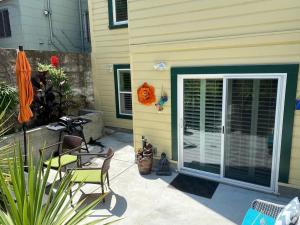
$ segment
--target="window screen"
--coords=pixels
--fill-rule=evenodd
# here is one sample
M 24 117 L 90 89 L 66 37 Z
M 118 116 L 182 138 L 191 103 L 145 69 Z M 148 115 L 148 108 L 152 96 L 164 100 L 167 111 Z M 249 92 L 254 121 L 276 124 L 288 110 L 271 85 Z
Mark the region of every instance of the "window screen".
M 118 23 L 123 22 L 127 22 L 128 18 L 127 7 L 127 0 L 113 0 L 114 2 L 114 6 L 115 22 Z
M 131 77 L 130 70 L 128 69 L 119 69 L 118 72 L 118 84 L 119 104 L 119 113 L 125 115 L 132 115 L 132 101 L 131 82 Z
M 11 37 L 11 30 L 9 17 L 9 13 L 7 9 L 3 10 L 0 10 L 0 38 Z

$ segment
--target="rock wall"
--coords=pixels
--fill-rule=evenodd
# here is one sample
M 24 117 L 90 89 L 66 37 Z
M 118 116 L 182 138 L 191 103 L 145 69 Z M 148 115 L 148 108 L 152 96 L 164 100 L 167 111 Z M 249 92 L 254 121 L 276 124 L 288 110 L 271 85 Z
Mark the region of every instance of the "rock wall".
M 47 51 L 25 50 L 27 56 L 31 65 L 32 69 L 32 74 L 37 72 L 37 63 L 50 64 L 50 58 L 52 55 L 56 55 L 59 57 L 61 66 L 66 72 L 69 78 L 72 87 L 73 93 L 73 97 L 74 105 L 69 113 L 76 114 L 80 108 L 87 108 L 94 109 L 94 98 L 92 78 L 91 69 L 91 59 L 90 54 L 80 53 L 64 53 Z M 17 55 L 16 49 L 0 49 L 0 82 L 5 82 L 11 85 L 16 86 L 16 81 L 15 69 L 16 53 Z

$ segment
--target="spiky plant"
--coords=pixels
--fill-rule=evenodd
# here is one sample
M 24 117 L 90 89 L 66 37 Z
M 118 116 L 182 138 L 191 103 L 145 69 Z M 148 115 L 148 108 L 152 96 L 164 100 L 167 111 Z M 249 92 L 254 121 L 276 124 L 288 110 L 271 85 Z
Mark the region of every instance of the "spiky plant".
M 28 174 L 24 172 L 25 169 L 21 153 L 20 144 L 16 149 L 18 157 L 13 157 L 13 160 L 9 161 L 9 172 L 11 176 L 11 185 L 7 185 L 4 174 L 0 168 L 0 190 L 3 194 L 3 201 L 6 209 L 0 210 L 0 224 L 11 225 L 65 225 L 63 224 L 74 225 L 79 223 L 83 224 L 84 219 L 90 215 L 92 209 L 102 200 L 104 196 L 100 197 L 88 205 L 83 205 L 84 199 L 79 202 L 73 207 L 70 206 L 73 199 L 68 197 L 73 185 L 72 180 L 71 173 L 65 175 L 59 183 L 57 189 L 54 188 L 58 177 L 57 173 L 53 183 L 51 185 L 48 195 L 46 194 L 47 186 L 47 182 L 49 178 L 50 170 L 50 164 L 47 168 L 43 176 L 43 168 L 41 160 L 34 166 L 31 153 L 29 156 Z M 108 217 L 102 217 L 102 218 L 85 224 L 98 224 Z M 79 191 L 81 186 L 80 184 L 75 193 Z
M 11 104 L 11 100 L 7 100 L 7 97 L 3 97 L 0 101 L 1 101 L 0 106 L 1 111 L 0 112 L 0 145 L 1 143 L 0 152 L 0 167 L 2 171 L 6 173 L 6 180 L 9 181 L 11 177 L 7 174 L 8 172 L 8 161 L 12 155 L 12 150 L 14 146 L 14 144 L 13 143 L 7 144 L 2 144 L 3 142 L 3 136 L 13 127 L 13 123 L 11 123 L 11 119 L 14 115 L 14 113 L 10 113 L 10 115 L 7 115 Z
M 7 225 L 75 225 L 83 221 L 90 214 L 92 209 L 105 197 L 101 196 L 90 204 L 85 206 L 83 205 L 84 199 L 76 204 L 73 208 L 70 202 L 74 199 L 67 198 L 73 184 L 71 180 L 71 173 L 63 177 L 57 188 L 54 188 L 59 174 L 57 172 L 53 183 L 51 184 L 49 193 L 47 195 L 47 183 L 50 173 L 50 164 L 47 168 L 43 176 L 43 167 L 41 158 L 37 164 L 33 164 L 32 154 L 29 154 L 27 173 L 26 174 L 20 145 L 8 144 L 0 148 L 0 225 Z M 6 124 L 9 119 L 4 120 L 8 105 L 0 113 L 0 139 L 11 126 Z M 97 224 L 106 219 L 107 217 L 102 218 L 85 224 Z M 81 184 L 75 191 L 75 193 L 80 190 Z M 6 104 L 2 100 L 0 107 Z

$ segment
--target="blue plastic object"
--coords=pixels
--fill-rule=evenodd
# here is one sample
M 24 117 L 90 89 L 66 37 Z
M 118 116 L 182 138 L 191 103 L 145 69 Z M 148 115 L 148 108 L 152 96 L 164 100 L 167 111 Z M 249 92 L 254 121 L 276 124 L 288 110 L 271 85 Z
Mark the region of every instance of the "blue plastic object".
M 300 110 L 300 99 L 296 99 L 296 104 L 295 108 L 296 110 Z
M 244 218 L 242 225 L 274 225 L 275 223 L 275 219 L 272 217 L 266 215 L 258 211 L 251 208 L 250 210 L 249 208 Z

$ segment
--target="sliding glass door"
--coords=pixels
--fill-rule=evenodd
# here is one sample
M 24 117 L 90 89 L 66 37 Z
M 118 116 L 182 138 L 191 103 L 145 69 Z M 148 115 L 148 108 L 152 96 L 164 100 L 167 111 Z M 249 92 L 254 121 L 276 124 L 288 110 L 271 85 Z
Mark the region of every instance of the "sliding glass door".
M 183 101 L 184 119 L 183 142 L 183 161 L 184 167 L 208 172 L 218 174 L 220 174 L 221 156 L 221 149 L 222 141 L 221 143 L 222 125 L 222 101 L 223 79 L 185 79 L 183 84 L 184 88 Z
M 225 120 L 225 147 L 224 151 L 225 155 L 225 177 L 246 182 L 269 187 L 271 183 L 274 133 L 276 110 L 278 79 L 227 79 L 227 102 Z
M 180 168 L 200 175 L 238 184 L 269 188 L 274 186 L 279 157 L 279 148 L 277 144 L 281 136 L 279 128 L 282 117 L 282 102 L 284 98 L 280 92 L 286 79 L 283 75 L 262 75 L 258 74 L 252 75 L 246 74 L 238 75 L 222 74 L 220 75 L 183 75 L 179 80 L 179 88 L 180 92 L 179 99 L 180 110 L 179 119 L 180 123 L 179 148 L 179 162 Z

